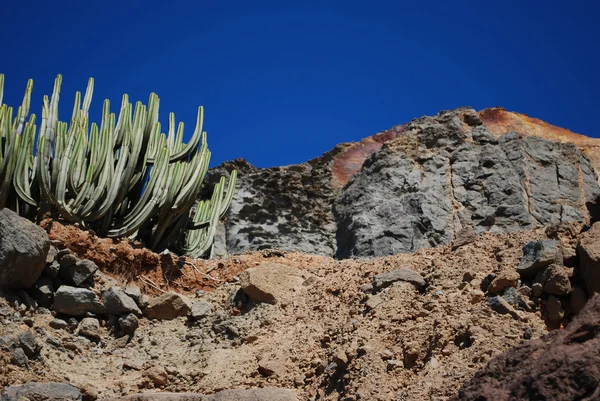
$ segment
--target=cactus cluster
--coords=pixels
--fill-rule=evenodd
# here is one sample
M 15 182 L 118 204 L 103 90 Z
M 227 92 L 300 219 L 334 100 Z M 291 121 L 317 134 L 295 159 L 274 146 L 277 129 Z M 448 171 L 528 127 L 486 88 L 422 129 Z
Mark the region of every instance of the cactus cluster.
M 81 93 L 77 91 L 70 123 L 59 121 L 58 107 L 62 78 L 59 74 L 55 81 L 52 96 L 43 98 L 42 116 L 38 132 L 35 114 L 29 114 L 34 81 L 29 80 L 22 103 L 13 119 L 13 109 L 3 103 L 4 76 L 0 74 L 0 208 L 8 207 L 29 218 L 38 219 L 48 213 L 59 214 L 66 220 L 92 230 L 101 236 L 115 237 L 126 236 L 143 241 L 149 248 L 159 251 L 168 247 L 176 247 L 192 257 L 201 257 L 211 253 L 217 222 L 225 213 L 232 200 L 237 172 L 232 172 L 228 184 L 223 177 L 215 186 L 211 199 L 196 202 L 207 172 L 211 153 L 208 149 L 203 124 L 203 108 L 199 106 L 195 131 L 187 144 L 183 142 L 184 123 L 180 122 L 176 128 L 174 113 L 170 113 L 167 135 L 163 134 L 158 120 L 159 98 L 152 92 L 147 106 L 138 101 L 133 107 L 127 95 L 123 96 L 118 117 L 111 113 L 109 100 L 104 101 L 101 124 L 89 123 L 88 115 L 93 93 L 94 81 L 90 78 L 82 101 Z

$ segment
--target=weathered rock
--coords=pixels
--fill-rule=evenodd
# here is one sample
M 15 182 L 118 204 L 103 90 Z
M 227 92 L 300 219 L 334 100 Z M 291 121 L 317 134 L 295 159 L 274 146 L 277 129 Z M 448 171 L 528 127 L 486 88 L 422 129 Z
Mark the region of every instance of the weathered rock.
M 507 287 L 504 291 L 502 295 L 502 298 L 509 304 L 514 307 L 518 307 L 521 302 L 521 295 L 519 291 L 514 287 Z
M 33 287 L 31 291 L 37 302 L 40 306 L 47 307 L 51 306 L 53 302 L 54 294 L 54 287 L 53 282 L 51 278 L 47 276 L 41 276 L 36 282 Z
M 155 386 L 165 386 L 168 382 L 168 374 L 164 367 L 160 366 L 152 366 L 145 371 L 145 375 L 150 379 Z
M 129 314 L 118 319 L 118 323 L 121 330 L 123 334 L 131 336 L 139 326 L 139 320 L 135 314 Z
M 473 378 L 463 385 L 456 400 L 473 401 L 507 401 L 546 400 L 567 401 L 579 399 L 595 400 L 600 399 L 600 296 L 595 296 L 572 322 L 563 330 L 556 330 L 541 338 L 526 342 L 505 352 L 491 360 L 484 369 L 475 374 Z
M 68 327 L 68 323 L 65 320 L 56 318 L 49 322 L 49 326 L 52 328 L 57 329 L 65 329 Z
M 540 270 L 552 264 L 563 265 L 563 254 L 562 254 L 560 241 L 554 240 L 540 240 L 530 242 L 523 247 L 523 255 L 517 268 L 517 272 L 523 277 L 532 277 Z
M 17 348 L 11 352 L 11 362 L 12 364 L 20 367 L 27 368 L 29 367 L 29 360 L 25 352 L 22 348 Z
M 581 235 L 577 248 L 578 262 L 576 268 L 578 272 L 585 284 L 587 292 L 590 296 L 594 293 L 600 293 L 600 222 L 596 222 L 589 230 Z
M 60 275 L 63 280 L 68 283 L 78 287 L 81 286 L 93 277 L 94 273 L 98 270 L 98 266 L 93 261 L 85 259 L 80 260 L 76 258 L 74 263 L 70 263 L 66 265 L 61 265 L 64 260 L 74 256 L 71 254 L 66 254 L 60 260 L 61 264 Z
M 368 159 L 336 200 L 334 211 L 338 225 L 337 235 L 338 257 L 361 257 L 389 255 L 449 243 L 461 229 L 471 227 L 478 233 L 486 231 L 503 232 L 565 221 L 586 221 L 589 217 L 586 203 L 595 201 L 600 192 L 595 175 L 588 159 L 572 144 L 554 142 L 532 136 L 521 136 L 513 132 L 497 138 L 486 128 L 472 109 L 463 108 L 415 120 L 408 124 L 401 136 L 388 142 Z
M 78 334 L 98 341 L 101 337 L 101 330 L 100 325 L 98 319 L 86 317 L 79 323 L 78 330 Z
M 373 287 L 375 291 L 377 291 L 389 286 L 396 282 L 401 281 L 408 282 L 415 286 L 415 288 L 420 289 L 426 284 L 425 279 L 418 273 L 409 269 L 403 268 L 384 273 L 375 275 L 373 279 Z
M 101 314 L 105 312 L 105 308 L 94 292 L 88 289 L 72 287 L 62 285 L 57 291 L 54 296 L 54 308 L 57 312 L 72 316 L 82 316 L 89 312 L 95 314 Z
M 496 276 L 490 284 L 488 290 L 491 294 L 495 294 L 499 293 L 503 291 L 508 287 L 516 287 L 519 280 L 519 275 L 516 271 L 507 269 L 500 272 Z
M 82 400 L 82 395 L 79 389 L 69 384 L 63 383 L 25 383 L 27 384 L 9 386 L 4 388 L 0 396 L 0 401 L 21 401 L 25 400 L 38 401 L 78 401 Z
M 206 317 L 211 315 L 213 308 L 211 303 L 207 301 L 203 300 L 194 300 L 192 306 L 190 317 L 194 320 L 200 320 Z
M 102 293 L 103 302 L 105 306 L 107 314 L 111 315 L 120 316 L 133 313 L 141 317 L 142 313 L 134 299 L 127 295 L 124 291 L 117 287 L 111 287 Z
M 130 395 L 120 398 L 113 399 L 110 401 L 235 401 L 297 401 L 299 400 L 294 391 L 288 389 L 278 388 L 258 388 L 254 389 L 245 389 L 223 390 L 210 395 L 206 395 L 190 393 L 150 392 L 146 393 Z
M 534 281 L 541 284 L 543 292 L 556 295 L 564 295 L 571 292 L 571 285 L 570 281 L 571 271 L 572 270 L 560 265 L 553 264 L 538 272 Z
M 41 349 L 41 346 L 31 331 L 27 331 L 19 335 L 19 342 L 20 346 L 28 357 L 33 359 L 37 357 Z
M 125 287 L 124 292 L 135 301 L 138 306 L 142 305 L 141 300 L 142 302 L 142 293 L 140 289 L 137 285 L 130 284 Z
M 248 297 L 255 302 L 264 302 L 273 304 L 289 302 L 294 295 L 302 288 L 302 283 L 305 281 L 300 270 L 280 264 L 272 263 L 264 263 L 257 267 L 248 269 L 240 274 L 240 282 L 241 288 Z
M 517 319 L 520 317 L 517 312 L 505 299 L 500 296 L 494 296 L 488 298 L 488 306 L 493 310 L 501 314 L 508 314 Z
M 148 318 L 153 319 L 170 320 L 182 316 L 186 316 L 191 312 L 192 304 L 188 298 L 180 294 L 172 292 L 168 292 L 160 296 L 152 299 L 151 299 L 146 308 L 144 309 L 143 314 Z
M 79 259 L 76 254 L 70 253 L 69 249 L 65 249 L 58 252 L 56 259 L 61 267 L 61 268 L 65 269 L 75 265 L 79 260 Z
M 46 233 L 43 229 L 8 209 L 0 209 L 0 288 L 10 289 L 25 288 L 31 287 L 40 276 L 46 264 L 46 259 L 50 246 L 50 242 Z

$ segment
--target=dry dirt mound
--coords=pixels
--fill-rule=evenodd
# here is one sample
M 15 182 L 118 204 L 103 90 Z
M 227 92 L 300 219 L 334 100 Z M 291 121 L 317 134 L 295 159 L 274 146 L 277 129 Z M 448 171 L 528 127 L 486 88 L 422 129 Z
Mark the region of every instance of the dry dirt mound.
M 273 251 L 255 252 L 216 261 L 183 261 L 179 266 L 172 256 L 155 255 L 124 242 L 117 243 L 54 224 L 47 226 L 51 238 L 96 263 L 118 281 L 138 281 L 149 294 L 159 294 L 167 288 L 181 290 L 195 300 L 211 303 L 212 311 L 196 321 L 183 317 L 168 321 L 141 319 L 133 337 L 116 337 L 109 320 L 101 320 L 93 339 L 81 332 L 82 322 L 69 323 L 69 327 L 56 327 L 54 316 L 41 308 L 34 312 L 22 306 L 0 305 L 0 339 L 31 332 L 39 346 L 40 358 L 30 360 L 27 366 L 18 366 L 11 362 L 15 355 L 0 351 L 0 386 L 30 382 L 68 382 L 83 390 L 86 399 L 99 399 L 134 394 L 154 388 L 163 391 L 210 394 L 224 389 L 270 387 L 291 389 L 303 400 L 445 400 L 457 395 L 458 389 L 490 360 L 511 347 L 547 334 L 545 297 L 533 297 L 525 309 L 509 305 L 497 295 L 483 293 L 495 273 L 498 287 L 527 292 L 517 279 L 511 281 L 509 272 L 514 272 L 527 242 L 557 236 L 557 231 L 541 229 L 499 235 L 490 233 L 462 238 L 462 242 L 409 254 L 364 260 L 337 260 L 304 254 Z M 574 254 L 579 227 L 559 231 L 566 257 Z M 564 302 L 563 323 L 568 323 L 568 302 Z M 168 274 L 181 265 L 176 276 Z M 152 262 L 160 267 L 151 271 Z

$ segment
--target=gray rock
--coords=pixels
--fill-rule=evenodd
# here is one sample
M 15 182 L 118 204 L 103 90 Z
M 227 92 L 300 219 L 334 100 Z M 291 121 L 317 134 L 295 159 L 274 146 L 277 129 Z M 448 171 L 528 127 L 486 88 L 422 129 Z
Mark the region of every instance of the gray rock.
M 293 390 L 281 388 L 255 388 L 251 389 L 244 389 L 222 390 L 210 395 L 205 395 L 193 393 L 152 392 L 130 395 L 119 398 L 115 398 L 110 401 L 235 401 L 298 401 L 299 399 Z
M 141 317 L 142 313 L 133 298 L 127 295 L 124 291 L 117 287 L 111 287 L 102 293 L 103 302 L 105 306 L 107 314 L 111 315 L 120 316 L 133 313 Z
M 11 362 L 12 364 L 20 367 L 29 368 L 29 360 L 26 354 L 22 348 L 16 348 L 15 350 L 11 352 Z
M 541 283 L 543 292 L 550 294 L 559 295 L 564 295 L 571 292 L 570 273 L 570 269 L 567 268 L 560 265 L 553 264 L 538 272 L 535 279 L 535 283 Z
M 139 326 L 139 320 L 136 315 L 132 314 L 122 317 L 118 319 L 118 324 L 123 334 L 127 335 L 132 336 Z
M 61 319 L 56 318 L 49 322 L 49 326 L 52 328 L 57 329 L 65 329 L 69 326 L 68 325 L 66 321 Z
M 523 256 L 520 261 L 516 271 L 523 277 L 532 277 L 540 270 L 552 264 L 563 265 L 563 255 L 560 241 L 556 240 L 539 240 L 537 241 L 531 241 L 523 247 Z
M 141 307 L 142 305 L 142 293 L 140 289 L 137 285 L 130 284 L 125 287 L 124 292 L 135 301 L 137 305 Z
M 532 295 L 535 297 L 539 297 L 542 295 L 543 289 L 543 285 L 540 283 L 533 283 L 532 288 Z
M 211 303 L 207 301 L 203 300 L 194 300 L 192 304 L 192 310 L 191 308 L 190 318 L 194 320 L 200 320 L 212 314 L 213 307 Z
M 14 335 L 8 334 L 9 335 L 0 336 L 0 350 L 9 351 L 11 351 L 19 347 L 19 341 L 18 337 Z
M 403 268 L 389 272 L 375 275 L 373 279 L 373 287 L 375 291 L 380 290 L 389 286 L 396 282 L 401 281 L 408 282 L 414 285 L 416 289 L 421 289 L 426 283 L 425 279 L 418 273 L 412 270 Z
M 85 259 L 80 260 L 75 257 L 75 261 L 69 261 L 69 263 L 64 265 L 61 263 L 66 259 L 75 256 L 71 254 L 66 254 L 60 260 L 61 265 L 60 274 L 61 278 L 68 283 L 79 287 L 90 280 L 98 269 L 97 265 L 93 261 Z
M 47 276 L 41 276 L 36 282 L 31 290 L 32 294 L 39 305 L 44 307 L 48 307 L 52 305 L 54 296 L 54 287 L 53 282 L 51 278 Z
M 56 260 L 44 266 L 43 273 L 44 275 L 54 279 L 58 276 L 60 269 L 60 264 Z
M 488 297 L 488 306 L 493 310 L 500 314 L 509 314 L 518 320 L 519 316 L 515 309 L 503 298 L 499 296 Z
M 57 258 L 56 259 L 59 263 L 61 269 L 65 269 L 75 265 L 79 260 L 79 259 L 76 255 L 71 253 L 70 250 L 66 249 L 67 250 L 62 250 L 57 254 Z
M 100 325 L 98 319 L 86 317 L 79 323 L 78 330 L 78 334 L 98 341 L 101 337 L 101 330 Z
M 514 307 L 518 307 L 521 301 L 521 295 L 517 289 L 513 287 L 509 287 L 504 290 L 504 291 L 502 295 L 502 298 L 509 304 Z
M 5 207 L 0 210 L 0 288 L 8 289 L 29 288 L 35 283 L 41 274 L 46 263 L 46 257 L 50 247 L 50 242 L 46 233 L 43 229 Z
M 105 308 L 94 292 L 88 289 L 65 286 L 61 286 L 54 295 L 54 309 L 59 313 L 71 316 L 83 316 L 87 313 L 97 314 L 101 314 L 105 312 Z
M 35 358 L 38 356 L 41 349 L 41 346 L 31 331 L 27 331 L 19 335 L 19 342 L 20 346 L 29 358 Z
M 144 316 L 151 319 L 168 320 L 183 316 L 187 316 L 191 311 L 192 305 L 191 301 L 186 297 L 180 294 L 173 292 L 168 292 L 158 297 L 151 299 L 149 303 L 143 312 Z
M 25 400 L 38 401 L 78 401 L 82 400 L 82 395 L 79 389 L 69 384 L 63 383 L 28 383 L 21 385 L 16 385 L 5 387 L 0 394 L 0 401 L 21 401 Z

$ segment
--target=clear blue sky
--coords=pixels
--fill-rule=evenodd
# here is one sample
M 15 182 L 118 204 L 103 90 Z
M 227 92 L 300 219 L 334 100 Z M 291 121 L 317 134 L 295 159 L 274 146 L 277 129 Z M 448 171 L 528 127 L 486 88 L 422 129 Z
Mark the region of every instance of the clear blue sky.
M 205 105 L 205 125 L 214 164 L 240 156 L 261 167 L 299 163 L 322 154 L 337 143 L 356 140 L 420 116 L 468 104 L 478 109 L 499 105 L 590 136 L 600 136 L 598 126 L 600 103 L 600 7 L 597 1 L 271 1 L 136 1 L 130 0 L 76 1 L 4 0 L 0 7 L 0 72 L 6 73 L 5 102 L 18 106 L 28 78 L 34 78 L 34 111 L 39 114 L 42 95 L 50 94 L 54 77 L 60 72 L 64 79 L 61 101 L 62 120 L 69 119 L 75 90 L 84 90 L 88 76 L 96 78 L 93 115 L 99 116 L 103 98 L 109 98 L 116 112 L 123 92 L 133 99 L 147 101 L 149 92 L 157 92 L 161 99 L 161 119 L 165 124 L 170 110 L 186 123 L 188 138 L 193 128 L 197 105 Z

